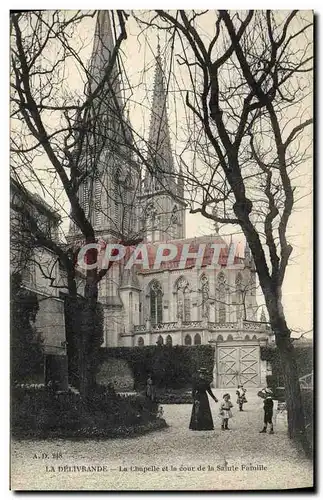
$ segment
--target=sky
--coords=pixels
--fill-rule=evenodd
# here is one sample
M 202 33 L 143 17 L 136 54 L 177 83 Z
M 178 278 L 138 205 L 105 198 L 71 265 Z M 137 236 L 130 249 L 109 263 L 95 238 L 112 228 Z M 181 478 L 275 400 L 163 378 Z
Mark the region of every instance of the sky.
M 288 229 L 288 237 L 294 249 L 286 274 L 283 290 L 283 303 L 288 323 L 293 330 L 310 331 L 312 327 L 312 284 L 313 280 L 312 261 L 313 238 L 312 231 L 312 196 L 306 196 L 299 204 L 291 217 Z M 134 89 L 130 104 L 130 119 L 133 127 L 141 133 L 147 134 L 153 85 L 154 67 L 154 54 L 158 43 L 156 30 L 152 29 L 142 32 L 134 18 L 130 17 L 127 23 L 127 31 L 128 37 L 122 46 L 125 70 Z M 175 152 L 180 147 L 182 128 L 177 124 L 184 123 L 185 112 L 182 100 L 174 93 L 169 95 L 168 110 L 172 144 Z M 88 19 L 75 31 L 75 39 L 82 40 L 82 49 L 80 53 L 83 60 L 88 61 L 91 55 L 95 23 L 95 19 Z M 186 214 L 186 237 L 198 236 L 214 232 L 213 225 L 199 214 Z M 83 81 L 75 66 L 71 65 L 68 69 L 68 80 L 70 88 L 80 92 L 83 88 Z M 304 194 L 307 194 L 312 183 L 312 164 L 309 160 L 302 168 L 302 184 L 304 184 Z M 213 13 L 205 18 L 201 27 L 207 37 L 213 33 L 214 25 Z M 175 69 L 176 78 L 186 85 L 185 76 L 178 65 Z M 221 228 L 221 234 L 228 239 L 232 229 L 228 226 Z M 244 239 L 240 231 L 235 229 L 234 238 L 237 242 Z M 68 214 L 68 204 L 61 196 L 58 200 Z M 160 34 L 160 42 L 162 53 L 165 45 L 165 38 Z M 166 69 L 170 62 L 166 56 L 164 60 Z M 258 303 L 263 300 L 259 296 Z M 179 52 L 181 47 L 175 47 Z

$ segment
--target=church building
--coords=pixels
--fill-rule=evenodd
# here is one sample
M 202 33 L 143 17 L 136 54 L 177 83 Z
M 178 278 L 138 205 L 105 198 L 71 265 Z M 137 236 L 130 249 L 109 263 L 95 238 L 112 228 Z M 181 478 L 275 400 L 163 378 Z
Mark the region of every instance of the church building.
M 167 94 L 159 47 L 156 58 L 145 166 L 134 154 L 132 144 L 131 118 L 125 111 L 120 74 L 117 65 L 102 102 L 97 103 L 98 117 L 96 126 L 105 131 L 105 143 L 91 149 L 95 150 L 93 157 L 84 159 L 84 167 L 91 173 L 80 187 L 79 196 L 84 208 L 94 225 L 98 238 L 108 242 L 123 235 L 140 236 L 148 249 L 149 267 L 135 265 L 131 268 L 115 263 L 100 282 L 99 299 L 104 308 L 104 346 L 186 345 L 213 344 L 216 351 L 214 378 L 216 387 L 231 387 L 241 383 L 248 387 L 266 385 L 267 365 L 260 358 L 260 346 L 272 341 L 271 331 L 267 329 L 265 316 L 258 320 L 259 312 L 256 300 L 256 273 L 251 253 L 247 245 L 241 255 L 235 256 L 233 265 L 228 265 L 228 261 L 231 245 L 222 238 L 215 223 L 213 234 L 186 238 L 186 221 L 185 186 L 174 164 L 167 110 Z M 114 44 L 110 11 L 99 11 L 90 70 L 89 88 L 93 89 L 99 82 L 110 59 Z M 153 265 L 159 245 L 173 243 L 178 249 L 177 257 L 156 269 Z M 196 265 L 196 259 L 189 257 L 184 268 L 180 264 L 180 256 L 187 243 L 192 254 L 204 249 L 200 267 Z M 222 245 L 218 267 L 210 266 L 215 244 Z M 68 242 L 82 239 L 76 227 L 71 223 Z

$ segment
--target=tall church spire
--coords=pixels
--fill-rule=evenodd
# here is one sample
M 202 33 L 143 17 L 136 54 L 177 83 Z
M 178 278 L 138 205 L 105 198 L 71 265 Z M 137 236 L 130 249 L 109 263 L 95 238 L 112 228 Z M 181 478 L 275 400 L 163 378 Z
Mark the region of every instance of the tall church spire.
M 154 79 L 152 105 L 148 142 L 148 153 L 147 160 L 149 164 L 145 177 L 143 193 L 141 199 L 143 203 L 143 221 L 147 238 L 153 241 L 164 241 L 174 239 L 180 239 L 185 237 L 185 210 L 183 176 L 179 174 L 181 179 L 177 184 L 175 180 L 176 175 L 171 147 L 170 132 L 167 111 L 167 89 L 165 82 L 159 40 L 158 41 Z
M 88 82 L 91 92 L 93 92 L 103 79 L 107 70 L 110 60 L 112 56 L 115 44 L 111 21 L 112 11 L 104 10 L 98 11 L 95 30 L 92 55 L 90 63 L 88 78 Z M 115 64 L 109 76 L 109 82 L 113 89 L 115 94 L 120 95 L 120 89 L 117 64 Z
M 131 144 L 132 140 L 130 121 L 126 115 L 120 80 L 122 76 L 117 59 L 111 69 L 111 58 L 115 49 L 113 22 L 113 11 L 99 10 L 97 15 L 92 54 L 88 74 L 88 83 L 84 93 L 88 94 L 98 91 L 87 114 L 90 116 L 88 132 L 84 141 L 81 169 L 88 172 L 80 186 L 78 195 L 87 217 L 89 217 L 97 232 L 105 237 L 129 237 L 130 232 L 137 229 L 137 224 L 133 222 L 139 218 L 134 213 L 136 204 L 134 199 L 139 183 L 139 171 L 133 160 Z M 73 232 L 78 232 L 76 227 Z
M 167 95 L 164 78 L 163 66 L 160 51 L 159 39 L 158 41 L 154 80 L 153 94 L 151 115 L 149 131 L 148 146 L 148 160 L 151 164 L 150 171 L 147 173 L 145 186 L 146 190 L 151 190 L 162 189 L 166 185 L 169 189 L 169 182 L 174 182 L 174 176 L 175 172 L 171 146 L 169 127 L 167 112 Z

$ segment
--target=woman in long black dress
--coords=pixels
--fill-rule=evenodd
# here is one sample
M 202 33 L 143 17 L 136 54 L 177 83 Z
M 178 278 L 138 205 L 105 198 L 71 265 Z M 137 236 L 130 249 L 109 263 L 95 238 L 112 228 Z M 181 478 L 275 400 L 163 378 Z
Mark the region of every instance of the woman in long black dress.
M 207 392 L 215 402 L 218 402 L 211 389 L 210 384 L 206 377 L 206 369 L 200 369 L 198 372 L 198 376 L 193 385 L 192 393 L 193 399 L 193 405 L 189 429 L 194 430 L 212 430 L 214 429 L 212 416 L 208 399 Z

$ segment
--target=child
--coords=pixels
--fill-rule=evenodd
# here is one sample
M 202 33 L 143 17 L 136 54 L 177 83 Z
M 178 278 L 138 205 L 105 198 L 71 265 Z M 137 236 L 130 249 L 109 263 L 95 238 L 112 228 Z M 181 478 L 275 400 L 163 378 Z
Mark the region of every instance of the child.
M 223 396 L 223 401 L 220 408 L 220 415 L 222 418 L 222 424 L 221 426 L 222 430 L 230 430 L 228 427 L 228 421 L 232 416 L 231 407 L 232 409 L 233 405 L 230 400 L 230 395 L 226 392 Z
M 266 433 L 267 429 L 267 424 L 271 425 L 270 426 L 270 430 L 269 433 L 272 434 L 274 433 L 273 426 L 272 418 L 273 416 L 273 393 L 271 389 L 267 388 L 258 393 L 259 396 L 264 398 L 264 426 L 260 433 Z
M 243 389 L 243 385 L 238 385 L 238 388 L 236 392 L 237 396 L 237 403 L 239 406 L 239 410 L 242 411 L 243 411 L 243 404 L 247 402 L 245 394 L 247 390 L 244 387 Z

